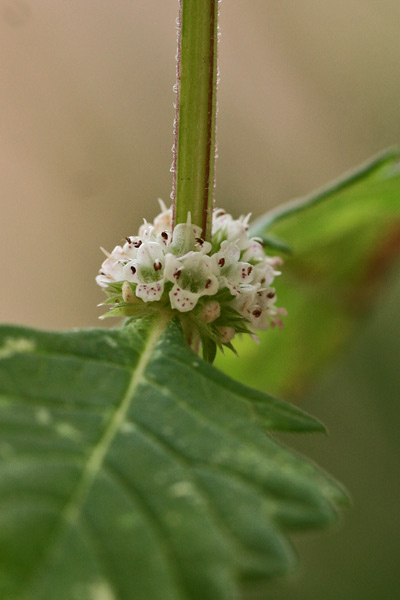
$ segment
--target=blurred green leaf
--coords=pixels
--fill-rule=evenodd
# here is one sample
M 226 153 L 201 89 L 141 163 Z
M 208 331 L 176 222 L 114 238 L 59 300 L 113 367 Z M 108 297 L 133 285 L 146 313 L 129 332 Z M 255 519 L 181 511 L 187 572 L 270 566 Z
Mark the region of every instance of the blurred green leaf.
M 271 211 L 254 223 L 250 234 L 261 237 L 268 235 L 282 240 L 292 248 L 293 255 L 284 257 L 285 262 L 280 279 L 277 283 L 278 305 L 285 307 L 288 311 L 283 330 L 262 332 L 260 336 L 260 347 L 246 337 L 235 343 L 240 360 L 231 355 L 217 358 L 217 366 L 237 379 L 274 394 L 295 395 L 343 345 L 353 333 L 357 324 L 379 298 L 378 290 L 388 270 L 400 253 L 400 152 L 392 149 L 319 192 Z
M 346 501 L 342 489 L 311 463 L 283 447 L 266 434 L 265 430 L 311 431 L 324 429 L 318 422 L 296 408 L 232 381 L 189 350 L 176 323 L 142 322 L 117 330 L 85 330 L 68 333 L 48 333 L 7 326 L 0 329 L 0 515 L 0 598 L 10 600 L 232 600 L 239 578 L 272 576 L 286 570 L 294 560 L 286 530 L 323 525 L 336 518 L 336 502 Z

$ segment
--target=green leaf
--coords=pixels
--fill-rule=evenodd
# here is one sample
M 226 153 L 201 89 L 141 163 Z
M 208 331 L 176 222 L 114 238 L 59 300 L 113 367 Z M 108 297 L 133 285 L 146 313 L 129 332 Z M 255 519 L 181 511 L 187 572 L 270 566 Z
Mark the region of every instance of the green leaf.
M 217 363 L 220 368 L 238 379 L 275 394 L 295 395 L 345 343 L 356 330 L 356 326 L 379 298 L 379 288 L 400 252 L 400 152 L 392 149 L 319 192 L 274 210 L 255 222 L 251 232 L 253 236 L 273 235 L 290 245 L 294 255 L 284 257 L 282 275 L 276 285 L 279 305 L 285 307 L 288 312 L 282 331 L 267 331 L 260 335 L 261 345 L 257 346 L 250 339 L 234 340 L 240 361 L 233 356 L 219 357 Z
M 236 597 L 239 579 L 270 576 L 283 572 L 293 563 L 293 552 L 285 532 L 293 529 L 325 525 L 336 518 L 336 503 L 346 501 L 342 489 L 315 466 L 276 442 L 266 430 L 319 431 L 324 427 L 298 409 L 234 382 L 189 350 L 176 323 L 142 321 L 119 330 L 86 330 L 67 333 L 49 333 L 8 326 L 0 328 L 0 597 L 4 600 L 229 600 Z

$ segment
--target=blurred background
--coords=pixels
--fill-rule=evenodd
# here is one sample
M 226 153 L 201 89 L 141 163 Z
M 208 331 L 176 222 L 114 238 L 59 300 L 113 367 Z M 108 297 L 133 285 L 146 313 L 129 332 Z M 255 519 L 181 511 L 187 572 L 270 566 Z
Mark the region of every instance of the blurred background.
M 157 197 L 169 200 L 175 70 L 177 0 L 0 0 L 0 170 L 1 192 L 0 249 L 0 320 L 49 329 L 96 326 L 102 294 L 93 281 L 102 260 L 99 245 L 111 250 L 125 236 L 135 233 L 143 218 L 152 219 L 158 211 Z M 332 2 L 281 0 L 224 0 L 221 7 L 220 71 L 216 202 L 237 216 L 250 211 L 256 216 L 279 203 L 313 190 L 382 149 L 400 142 L 400 3 L 396 0 L 336 0 Z M 400 268 L 396 269 L 378 301 L 377 310 L 349 349 L 327 370 L 300 404 L 328 424 L 330 438 L 317 437 L 286 440 L 314 457 L 350 489 L 355 504 L 340 527 L 327 533 L 302 536 L 296 541 L 301 557 L 300 569 L 287 580 L 245 591 L 248 599 L 346 600 L 393 599 L 400 595 L 399 559 L 400 553 L 399 414 L 400 315 Z

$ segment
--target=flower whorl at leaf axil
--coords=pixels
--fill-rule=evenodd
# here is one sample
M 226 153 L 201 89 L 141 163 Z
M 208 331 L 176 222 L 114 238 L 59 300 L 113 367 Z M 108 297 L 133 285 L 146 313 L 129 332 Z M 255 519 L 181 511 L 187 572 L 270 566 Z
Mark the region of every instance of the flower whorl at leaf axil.
M 106 291 L 111 311 L 104 316 L 122 316 L 138 318 L 164 310 L 172 311 L 181 318 L 184 330 L 188 327 L 198 331 L 200 338 L 208 337 L 219 346 L 223 344 L 230 346 L 235 333 L 249 333 L 282 324 L 281 317 L 287 313 L 284 309 L 276 307 L 276 293 L 272 285 L 282 261 L 279 257 L 266 257 L 261 239 L 248 237 L 248 223 L 250 215 L 235 220 L 231 215 L 220 209 L 215 209 L 213 214 L 211 243 L 201 238 L 201 228 L 191 222 L 190 212 L 186 223 L 179 224 L 172 230 L 172 211 L 160 200 L 161 212 L 152 223 L 144 222 L 136 236 L 127 236 L 123 245 L 117 245 L 111 253 L 107 253 L 96 281 Z

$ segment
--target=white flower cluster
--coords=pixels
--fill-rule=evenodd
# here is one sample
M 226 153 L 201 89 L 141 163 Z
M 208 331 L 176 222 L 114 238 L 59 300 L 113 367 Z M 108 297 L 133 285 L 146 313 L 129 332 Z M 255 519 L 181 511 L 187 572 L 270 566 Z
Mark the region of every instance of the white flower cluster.
M 138 298 L 148 305 L 159 302 L 161 309 L 172 309 L 181 314 L 190 312 L 197 319 L 206 324 L 215 323 L 212 333 L 219 343 L 229 343 L 237 331 L 263 330 L 270 326 L 281 325 L 281 317 L 286 311 L 275 306 L 276 294 L 272 284 L 275 276 L 281 274 L 276 270 L 282 259 L 266 257 L 261 241 L 256 238 L 249 238 L 247 233 L 249 216 L 235 220 L 221 209 L 213 210 L 212 244 L 202 239 L 200 227 L 192 224 L 189 216 L 186 224 L 177 224 L 172 233 L 172 211 L 161 202 L 161 212 L 151 225 L 145 221 L 136 236 L 127 237 L 123 246 L 116 246 L 103 263 L 96 281 L 111 297 L 113 313 L 126 315 L 143 314 L 143 302 L 141 311 L 137 309 Z M 136 310 L 130 309 L 132 304 L 136 304 Z

